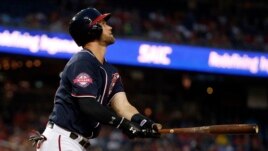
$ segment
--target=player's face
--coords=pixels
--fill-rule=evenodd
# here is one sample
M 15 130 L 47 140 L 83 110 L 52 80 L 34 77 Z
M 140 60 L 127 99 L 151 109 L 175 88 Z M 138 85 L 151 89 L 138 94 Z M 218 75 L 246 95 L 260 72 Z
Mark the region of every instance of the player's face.
M 112 28 L 109 24 L 108 26 L 107 22 L 104 20 L 99 23 L 102 27 L 103 31 L 101 37 L 101 39 L 99 39 L 107 45 L 113 44 L 115 41 L 115 39 L 112 33 Z

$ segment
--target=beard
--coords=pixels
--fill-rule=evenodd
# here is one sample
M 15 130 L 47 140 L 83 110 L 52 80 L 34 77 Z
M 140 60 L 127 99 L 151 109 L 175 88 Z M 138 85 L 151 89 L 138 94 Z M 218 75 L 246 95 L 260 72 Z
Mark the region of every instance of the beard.
M 107 41 L 107 46 L 115 43 L 115 39 L 112 35 L 110 39 L 110 40 Z
M 113 35 L 112 34 L 108 35 L 104 35 L 104 34 L 100 37 L 100 41 L 101 41 L 107 46 L 115 43 L 115 39 Z

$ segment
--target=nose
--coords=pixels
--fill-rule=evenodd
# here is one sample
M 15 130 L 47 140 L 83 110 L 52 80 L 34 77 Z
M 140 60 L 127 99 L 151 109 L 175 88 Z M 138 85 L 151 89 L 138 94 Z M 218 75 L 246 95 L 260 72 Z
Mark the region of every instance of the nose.
M 112 26 L 110 25 L 108 25 L 108 27 L 111 31 L 112 30 Z

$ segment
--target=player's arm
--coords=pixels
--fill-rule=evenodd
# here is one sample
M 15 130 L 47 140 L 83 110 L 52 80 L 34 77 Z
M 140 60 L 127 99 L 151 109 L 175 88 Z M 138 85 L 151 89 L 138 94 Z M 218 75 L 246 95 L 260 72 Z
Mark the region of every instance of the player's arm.
M 140 133 L 140 127 L 134 123 L 128 120 L 123 117 L 121 117 L 112 112 L 105 107 L 100 104 L 99 103 L 95 98 L 85 97 L 81 98 L 78 98 L 78 103 L 80 107 L 80 111 L 88 117 L 93 118 L 94 120 L 99 122 L 103 124 L 111 125 L 122 130 L 128 137 L 133 138 L 138 136 L 138 133 Z
M 129 120 L 131 120 L 132 116 L 139 113 L 137 109 L 132 105 L 129 102 L 126 96 L 125 92 L 119 92 L 117 93 L 112 97 L 111 102 L 111 106 L 113 109 L 119 116 L 124 117 Z
M 157 131 L 162 128 L 162 125 L 157 123 L 156 123 L 149 118 L 145 116 L 138 112 L 138 111 L 134 106 L 130 104 L 126 96 L 125 92 L 119 92 L 113 95 L 111 102 L 111 105 L 115 112 L 120 116 L 127 118 L 127 119 L 140 125 L 142 129 L 145 129 L 151 131 L 155 130 Z M 157 137 L 160 135 L 157 133 L 153 132 L 151 133 L 153 134 L 149 134 L 149 138 L 152 135 L 152 137 Z

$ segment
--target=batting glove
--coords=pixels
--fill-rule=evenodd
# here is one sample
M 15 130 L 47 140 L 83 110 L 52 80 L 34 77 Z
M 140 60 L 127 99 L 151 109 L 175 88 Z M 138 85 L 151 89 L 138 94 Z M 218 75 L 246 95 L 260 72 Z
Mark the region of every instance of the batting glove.
M 118 128 L 122 130 L 122 132 L 126 135 L 131 139 L 136 138 L 134 137 L 139 137 L 141 132 L 141 130 L 140 126 L 135 123 L 128 120 L 124 118 L 122 118 L 121 123 L 118 127 Z
M 160 133 L 157 131 L 162 128 L 162 125 L 157 123 L 156 123 L 149 118 L 145 116 L 143 116 L 143 115 L 139 113 L 134 115 L 133 116 L 131 119 L 132 122 L 138 123 L 142 130 L 141 137 L 145 137 L 158 138 L 160 137 Z

